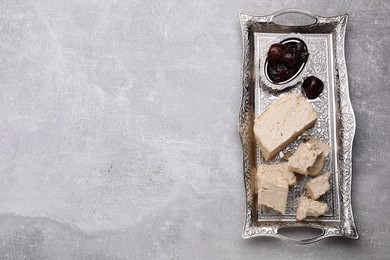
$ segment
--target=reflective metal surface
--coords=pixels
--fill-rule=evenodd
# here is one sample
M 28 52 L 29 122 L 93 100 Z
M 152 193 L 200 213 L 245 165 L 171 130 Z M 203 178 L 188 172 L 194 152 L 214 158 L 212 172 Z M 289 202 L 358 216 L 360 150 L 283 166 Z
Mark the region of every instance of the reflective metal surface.
M 349 96 L 347 74 L 344 53 L 344 37 L 348 16 L 324 17 L 314 15 L 302 10 L 292 9 L 283 11 L 267 16 L 253 16 L 245 14 L 240 14 L 243 42 L 243 51 L 242 100 L 239 116 L 239 128 L 243 149 L 244 175 L 247 199 L 245 223 L 243 233 L 244 238 L 259 236 L 273 236 L 294 243 L 304 244 L 311 243 L 330 236 L 345 236 L 354 239 L 358 238 L 351 207 L 352 151 L 352 143 L 355 131 L 355 119 Z M 330 207 L 325 215 L 318 218 L 309 218 L 302 222 L 296 222 L 295 215 L 298 198 L 304 194 L 303 185 L 309 179 L 300 177 L 296 186 L 290 189 L 286 214 L 280 215 L 265 207 L 257 208 L 257 190 L 254 184 L 256 177 L 256 166 L 263 162 L 253 134 L 253 121 L 255 117 L 282 93 L 300 91 L 300 85 L 304 78 L 313 75 L 323 80 L 325 86 L 324 91 L 319 98 L 309 101 L 317 111 L 318 120 L 315 126 L 286 147 L 270 162 L 277 162 L 286 152 L 295 150 L 299 143 L 307 136 L 313 135 L 325 142 L 332 148 L 323 170 L 332 172 L 331 189 L 320 199 Z M 279 42 L 290 38 L 297 38 L 302 40 L 307 44 L 310 55 L 306 65 L 296 78 L 284 84 L 274 84 L 267 79 L 264 68 L 267 50 L 272 43 Z M 279 234 L 278 229 L 293 226 L 302 226 L 322 229 L 322 234 L 308 239 L 293 239 Z M 298 13 L 314 18 L 316 23 L 304 26 L 292 26 L 280 25 L 273 22 L 273 18 L 288 13 Z

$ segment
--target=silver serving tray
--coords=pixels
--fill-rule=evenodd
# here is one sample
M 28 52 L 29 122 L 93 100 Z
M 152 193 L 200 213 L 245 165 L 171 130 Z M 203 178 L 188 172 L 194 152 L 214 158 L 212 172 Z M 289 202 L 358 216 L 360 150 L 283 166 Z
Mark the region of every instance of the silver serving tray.
M 358 235 L 354 221 L 351 204 L 352 154 L 352 145 L 356 126 L 354 114 L 350 100 L 344 47 L 345 33 L 348 14 L 332 17 L 321 17 L 302 10 L 294 9 L 288 9 L 266 16 L 256 16 L 240 13 L 243 43 L 242 100 L 239 115 L 239 129 L 243 150 L 243 165 L 246 194 L 246 211 L 243 238 L 262 236 L 276 237 L 293 243 L 302 244 L 310 243 L 332 236 L 343 236 L 354 239 L 358 239 Z M 299 177 L 296 186 L 290 188 L 286 214 L 282 215 L 266 207 L 257 207 L 256 167 L 264 161 L 256 144 L 253 132 L 253 120 L 260 113 L 281 94 L 300 91 L 300 84 L 308 75 L 313 75 L 321 79 L 324 83 L 324 91 L 317 99 L 309 100 L 317 112 L 318 120 L 315 126 L 303 134 L 278 154 L 271 162 L 278 162 L 288 151 L 294 151 L 300 142 L 307 136 L 313 135 L 325 142 L 332 148 L 323 170 L 332 172 L 331 189 L 321 197 L 320 201 L 327 202 L 329 209 L 325 215 L 317 218 L 308 218 L 304 221 L 299 222 L 295 220 L 295 215 L 298 197 L 305 195 L 304 184 L 310 177 Z M 285 84 L 274 84 L 267 79 L 264 72 L 264 66 L 267 50 L 272 43 L 279 42 L 288 38 L 299 38 L 305 42 L 310 54 L 306 65 L 297 77 Z M 291 26 L 276 24 L 273 18 L 290 13 L 296 13 L 311 17 L 316 21 L 312 24 L 301 26 Z M 313 237 L 302 239 L 289 237 L 281 234 L 282 229 L 291 227 L 306 227 L 320 229 L 322 233 Z

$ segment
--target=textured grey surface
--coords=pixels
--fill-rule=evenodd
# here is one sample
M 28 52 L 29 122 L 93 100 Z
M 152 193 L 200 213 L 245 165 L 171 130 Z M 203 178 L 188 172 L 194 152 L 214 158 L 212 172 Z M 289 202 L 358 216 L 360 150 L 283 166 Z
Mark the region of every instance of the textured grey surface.
M 384 1 L 260 1 L 124 1 L 36 1 L 2 0 L 0 6 L 0 259 L 291 259 L 307 257 L 322 259 L 388 259 L 390 255 L 389 205 L 390 167 L 389 159 L 390 144 L 388 135 L 390 124 L 389 88 L 390 6 Z M 324 16 L 350 13 L 346 45 L 350 89 L 357 120 L 357 127 L 354 150 L 353 205 L 357 225 L 361 238 L 357 242 L 339 238 L 325 240 L 308 246 L 298 246 L 267 238 L 248 240 L 241 239 L 245 202 L 243 183 L 241 149 L 236 122 L 241 94 L 240 81 L 242 47 L 238 13 L 243 12 L 265 15 L 287 7 L 300 7 Z

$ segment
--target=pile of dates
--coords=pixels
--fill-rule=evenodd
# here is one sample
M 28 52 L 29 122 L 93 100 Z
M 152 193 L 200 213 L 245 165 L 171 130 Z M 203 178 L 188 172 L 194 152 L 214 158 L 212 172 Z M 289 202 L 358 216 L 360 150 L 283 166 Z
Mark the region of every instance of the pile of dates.
M 280 43 L 275 43 L 271 45 L 267 53 L 266 68 L 266 72 L 269 79 L 274 83 L 281 84 L 291 79 L 296 76 L 307 62 L 309 54 L 306 44 L 299 39 L 288 39 Z M 302 82 L 302 90 L 308 99 L 315 99 L 323 92 L 324 84 L 320 79 L 314 76 L 309 76 Z
M 276 43 L 271 45 L 268 51 L 267 56 L 267 74 L 270 80 L 276 83 L 284 82 L 292 78 L 299 71 L 302 66 L 307 60 L 309 56 L 308 50 L 306 45 L 302 41 L 296 40 L 283 43 Z

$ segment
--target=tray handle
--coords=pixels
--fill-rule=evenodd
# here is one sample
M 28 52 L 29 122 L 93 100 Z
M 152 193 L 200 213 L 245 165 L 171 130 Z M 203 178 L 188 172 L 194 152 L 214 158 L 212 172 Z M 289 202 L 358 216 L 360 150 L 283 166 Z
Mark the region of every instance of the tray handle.
M 308 11 L 300 9 L 286 9 L 279 11 L 269 16 L 269 20 L 267 20 L 271 23 L 275 23 L 273 21 L 274 18 L 287 14 L 295 13 L 296 14 L 300 14 L 311 18 L 315 20 L 316 21 L 312 24 L 316 24 L 318 21 L 318 19 L 319 17 L 315 15 Z
M 317 228 L 316 226 L 316 230 L 317 229 L 323 230 L 321 234 L 310 238 L 302 239 L 298 239 L 289 237 L 281 234 L 276 229 L 275 237 L 276 237 L 287 242 L 289 242 L 295 244 L 301 244 L 301 245 L 313 243 L 328 237 L 324 228 L 322 227 Z

